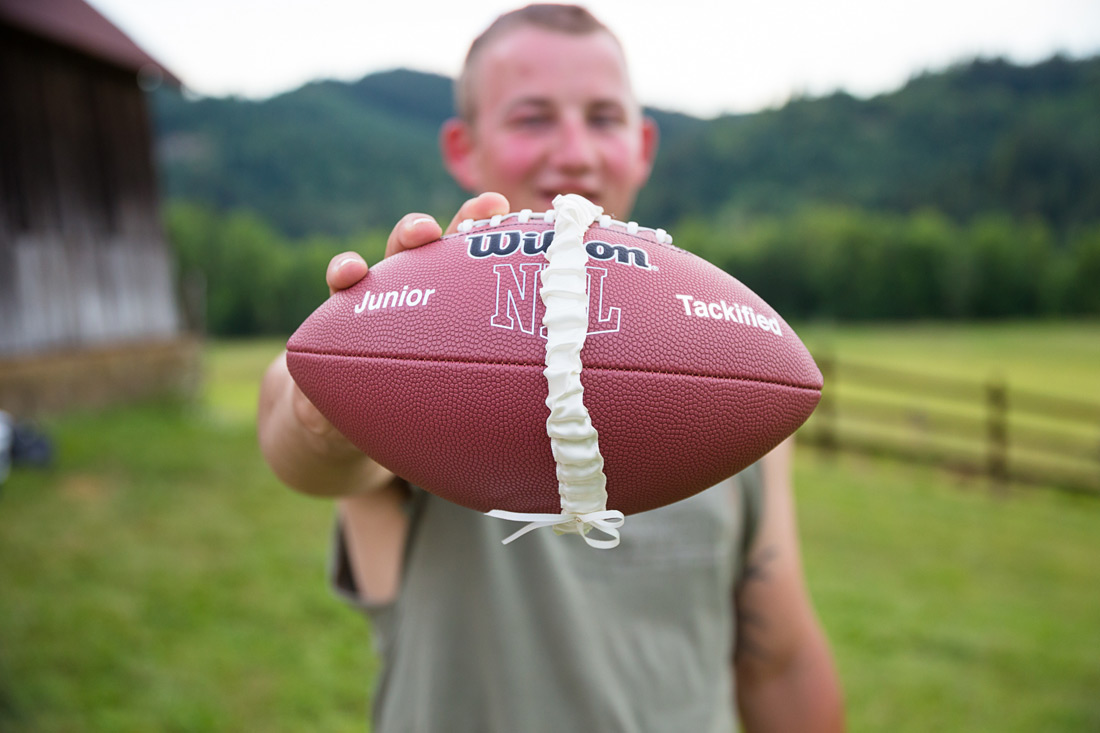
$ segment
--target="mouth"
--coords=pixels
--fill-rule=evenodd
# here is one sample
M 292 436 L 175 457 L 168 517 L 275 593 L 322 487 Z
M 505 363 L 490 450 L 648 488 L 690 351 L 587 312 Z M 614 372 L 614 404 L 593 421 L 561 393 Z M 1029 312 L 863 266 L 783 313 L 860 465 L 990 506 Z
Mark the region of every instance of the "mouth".
M 552 202 L 558 195 L 571 193 L 579 195 L 598 206 L 600 205 L 600 197 L 598 193 L 594 191 L 581 188 L 565 187 L 559 189 L 547 189 L 540 192 L 540 195 L 543 201 L 547 202 L 548 208 L 552 208 Z

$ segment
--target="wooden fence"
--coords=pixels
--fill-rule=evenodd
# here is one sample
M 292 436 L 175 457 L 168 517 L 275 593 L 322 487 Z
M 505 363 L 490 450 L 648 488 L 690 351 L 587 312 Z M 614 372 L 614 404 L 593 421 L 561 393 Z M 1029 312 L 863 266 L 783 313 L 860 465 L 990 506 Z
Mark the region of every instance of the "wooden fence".
M 999 380 L 975 381 L 945 378 L 836 360 L 831 354 L 816 358 L 826 382 L 819 408 L 799 433 L 800 439 L 826 450 L 872 453 L 945 466 L 958 471 L 988 476 L 996 487 L 1012 481 L 1050 486 L 1100 497 L 1100 405 L 1016 389 Z

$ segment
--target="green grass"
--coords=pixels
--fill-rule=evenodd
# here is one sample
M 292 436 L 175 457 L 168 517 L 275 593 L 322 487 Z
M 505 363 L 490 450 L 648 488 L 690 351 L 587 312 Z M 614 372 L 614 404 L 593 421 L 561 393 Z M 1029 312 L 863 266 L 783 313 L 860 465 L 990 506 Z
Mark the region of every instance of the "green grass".
M 1014 488 L 1005 495 L 990 491 L 984 481 L 882 460 L 848 457 L 832 460 L 803 449 L 795 469 L 807 572 L 820 614 L 830 634 L 847 693 L 852 730 L 926 731 L 930 730 L 1077 731 L 1100 729 L 1100 562 L 1100 500 L 1067 496 L 1052 490 Z M 1100 404 L 1100 321 L 949 325 L 925 324 L 801 327 L 798 331 L 814 354 L 831 353 L 839 360 L 977 382 L 1001 380 L 1010 388 Z
M 208 354 L 206 390 L 197 405 L 152 405 L 71 416 L 47 423 L 59 446 L 59 465 L 46 472 L 19 470 L 0 491 L 0 731 L 363 731 L 374 662 L 364 622 L 331 595 L 324 579 L 332 506 L 285 490 L 270 476 L 255 447 L 254 412 L 259 375 L 281 345 L 274 341 L 215 343 Z M 803 551 L 812 593 L 838 659 L 853 731 L 1079 731 L 1100 729 L 1100 502 L 1037 489 L 993 493 L 984 485 L 932 469 L 859 458 L 827 459 L 801 449 L 796 468 Z M 809 344 L 827 340 L 842 358 L 981 378 L 993 366 L 1022 387 L 1071 394 L 1096 385 L 1100 323 L 1012 326 L 800 329 Z
M 241 731 L 362 730 L 372 664 L 363 620 L 346 610 L 326 589 L 325 573 L 332 506 L 293 494 L 275 483 L 257 452 L 253 418 L 258 373 L 279 347 L 266 343 L 215 347 L 208 362 L 209 387 L 200 407 L 153 405 L 69 417 L 49 425 L 59 445 L 59 466 L 47 472 L 17 471 L 0 497 L 0 731 Z
M 1100 501 L 1067 496 L 1053 491 L 1020 491 L 1001 496 L 941 472 L 881 461 L 846 458 L 831 462 L 805 449 L 797 462 L 799 514 L 807 573 L 821 618 L 830 636 L 846 690 L 852 731 L 1079 731 L 1100 729 L 1100 666 L 1096 663 L 1100 642 Z

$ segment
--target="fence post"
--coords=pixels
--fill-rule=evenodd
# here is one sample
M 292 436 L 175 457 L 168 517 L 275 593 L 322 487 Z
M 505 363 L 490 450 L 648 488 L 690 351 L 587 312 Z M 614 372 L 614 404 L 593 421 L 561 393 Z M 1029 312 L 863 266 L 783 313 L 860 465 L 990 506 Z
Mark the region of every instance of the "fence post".
M 987 431 L 989 442 L 987 457 L 987 471 L 995 490 L 1003 490 L 1007 482 L 1008 474 L 1008 438 L 1007 415 L 1008 408 L 1007 387 L 1003 381 L 994 380 L 987 383 L 986 392 L 988 410 Z

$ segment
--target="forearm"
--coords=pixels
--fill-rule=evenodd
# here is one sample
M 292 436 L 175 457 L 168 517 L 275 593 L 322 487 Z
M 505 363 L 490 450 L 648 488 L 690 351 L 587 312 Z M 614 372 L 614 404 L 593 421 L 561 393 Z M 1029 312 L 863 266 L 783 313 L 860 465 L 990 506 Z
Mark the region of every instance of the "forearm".
M 795 731 L 810 733 L 832 733 L 844 730 L 844 718 L 841 688 L 824 635 L 819 628 L 815 628 L 791 656 L 778 665 L 769 665 L 761 669 L 755 668 L 750 664 L 739 664 L 737 670 L 737 700 L 743 727 L 747 733 L 759 733 Z
M 335 497 L 376 490 L 390 483 L 394 475 L 353 447 L 317 414 L 313 421 L 303 414 L 305 409 L 316 410 L 295 404 L 295 400 L 303 400 L 286 367 L 284 354 L 274 361 L 265 375 L 261 387 L 258 416 L 258 438 L 262 453 L 272 470 L 283 483 L 300 492 L 316 496 Z

